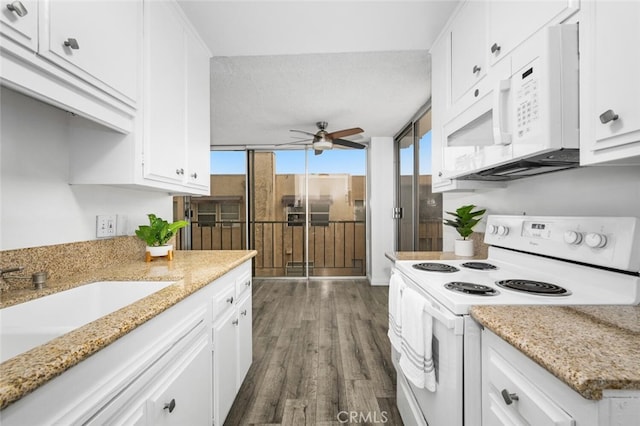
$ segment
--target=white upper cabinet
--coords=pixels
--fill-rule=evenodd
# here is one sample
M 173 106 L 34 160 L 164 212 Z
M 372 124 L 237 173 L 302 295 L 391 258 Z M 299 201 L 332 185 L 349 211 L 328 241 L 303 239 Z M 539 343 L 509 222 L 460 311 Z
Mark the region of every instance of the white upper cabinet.
M 609 1 L 607 2 L 587 2 L 583 7 L 584 15 L 580 28 L 581 68 L 580 80 L 581 112 L 580 122 L 581 156 L 581 164 L 613 163 L 618 164 L 640 164 L 640 54 L 638 48 L 640 44 L 640 1 Z
M 56 1 L 48 0 L 42 2 L 40 41 L 40 54 L 55 63 L 83 79 L 109 92 L 122 101 L 135 107 L 138 89 L 138 64 L 141 51 L 140 45 L 141 35 L 142 9 L 140 1 L 124 3 L 109 1 Z
M 579 10 L 579 0 L 511 1 L 488 1 L 488 42 L 485 46 L 486 52 L 490 54 L 490 63 L 494 64 L 504 58 L 515 48 L 536 32 L 545 26 L 560 23 Z
M 144 147 L 145 177 L 163 182 L 176 183 L 198 190 L 207 195 L 209 191 L 210 159 L 209 101 L 210 97 L 209 84 L 209 54 L 207 49 L 186 23 L 179 8 L 172 2 L 148 2 L 145 21 L 147 30 L 145 38 L 145 140 Z
M 145 21 L 147 30 L 145 34 L 145 113 L 144 174 L 145 178 L 177 183 L 181 183 L 184 179 L 186 164 L 186 109 L 187 67 L 186 61 L 187 43 L 186 32 L 173 3 L 149 1 L 145 3 Z
M 450 70 L 451 74 L 451 103 L 454 104 L 462 97 L 487 74 L 486 62 L 487 56 L 483 48 L 486 44 L 485 21 L 485 16 L 486 1 L 472 1 L 464 5 L 457 15 L 450 28 L 451 60 Z
M 71 126 L 71 184 L 99 184 L 136 186 L 179 194 L 209 195 L 210 177 L 210 107 L 209 52 L 175 1 L 144 1 L 143 70 L 141 78 L 142 98 L 141 106 L 135 118 L 135 131 L 121 137 L 96 126 L 74 121 Z
M 20 1 L 6 1 L 2 6 L 0 16 L 0 30 L 3 35 L 13 41 L 35 52 L 38 46 L 38 6 L 36 0 L 22 0 Z
M 105 0 L 88 1 L 17 0 L 3 3 L 0 25 L 2 44 L 0 50 L 0 74 L 3 85 L 126 134 L 133 131 L 136 112 L 138 105 L 142 47 L 142 0 L 132 0 L 125 3 Z

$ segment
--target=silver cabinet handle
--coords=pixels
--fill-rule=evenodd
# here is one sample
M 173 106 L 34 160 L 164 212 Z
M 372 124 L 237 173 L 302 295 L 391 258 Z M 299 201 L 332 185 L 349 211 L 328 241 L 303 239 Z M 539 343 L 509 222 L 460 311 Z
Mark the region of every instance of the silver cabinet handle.
M 499 53 L 501 49 L 501 46 L 496 43 L 494 43 L 491 47 L 491 53 Z
M 195 172 L 189 176 L 193 177 L 191 178 L 197 179 L 197 175 L 198 176 L 196 172 Z
M 502 389 L 501 394 L 504 400 L 507 405 L 510 405 L 515 401 L 519 400 L 518 394 L 514 393 L 509 393 L 507 389 Z
M 175 408 L 176 404 L 175 399 L 172 399 L 169 403 L 165 403 L 163 409 L 168 410 L 170 414 Z
M 242 311 L 241 314 L 241 315 L 245 316 L 247 315 L 247 311 L 246 309 Z
M 602 124 L 605 124 L 611 121 L 619 120 L 619 116 L 616 114 L 610 109 L 600 115 L 599 118 Z
M 226 302 L 227 302 L 231 304 L 233 304 L 234 298 L 232 297 L 228 298 L 227 297 Z
M 236 319 L 232 321 L 232 324 L 237 326 L 239 324 L 239 320 L 237 319 Z
M 68 47 L 74 50 L 78 50 L 79 49 L 79 45 L 76 39 L 72 38 L 68 38 L 65 42 L 64 40 L 64 46 Z
M 474 74 L 479 72 L 481 71 L 481 67 L 477 65 L 474 65 L 473 70 L 473 72 Z
M 245 284 L 246 287 L 250 287 L 251 283 L 251 281 L 247 281 Z
M 23 17 L 28 14 L 28 11 L 24 5 L 20 1 L 16 0 L 6 5 L 7 9 L 16 14 L 20 17 Z
M 184 175 L 184 169 L 182 168 L 178 168 L 180 169 L 176 169 L 176 174 L 179 175 Z

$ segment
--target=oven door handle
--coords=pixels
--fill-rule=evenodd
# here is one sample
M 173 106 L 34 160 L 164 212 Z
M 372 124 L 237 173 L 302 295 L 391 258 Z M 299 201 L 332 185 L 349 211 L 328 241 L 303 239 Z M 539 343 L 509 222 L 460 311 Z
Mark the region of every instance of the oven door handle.
M 429 299 L 426 299 L 428 303 L 425 304 L 423 311 L 428 314 L 433 318 L 441 323 L 448 329 L 452 329 L 456 335 L 462 335 L 464 327 L 463 318 L 455 315 L 447 311 L 443 313 L 443 308 L 441 308 L 433 301 Z

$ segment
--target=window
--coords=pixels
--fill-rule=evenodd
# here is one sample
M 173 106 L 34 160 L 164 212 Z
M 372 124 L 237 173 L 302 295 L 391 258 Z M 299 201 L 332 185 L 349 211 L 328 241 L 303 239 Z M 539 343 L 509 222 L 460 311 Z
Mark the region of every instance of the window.
M 231 202 L 201 201 L 197 203 L 197 219 L 199 227 L 216 227 L 219 220 L 221 226 L 240 226 L 240 204 Z
M 239 226 L 240 216 L 240 205 L 236 203 L 219 203 L 220 218 L 221 222 L 223 222 L 222 226 Z
M 355 221 L 364 222 L 366 219 L 366 212 L 364 200 L 354 200 L 354 219 Z
M 329 216 L 330 204 L 326 203 L 310 203 L 310 221 L 312 226 L 328 226 L 329 222 Z M 306 214 L 304 206 L 287 206 L 286 210 L 287 222 L 288 226 L 304 226 Z
M 213 202 L 199 202 L 196 204 L 197 208 L 197 222 L 199 227 L 215 227 L 217 219 L 217 203 Z

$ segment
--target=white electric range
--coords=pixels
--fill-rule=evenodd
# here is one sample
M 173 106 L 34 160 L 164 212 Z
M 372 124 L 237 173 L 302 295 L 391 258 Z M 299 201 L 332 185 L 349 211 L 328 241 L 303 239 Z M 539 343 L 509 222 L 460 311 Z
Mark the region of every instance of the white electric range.
M 425 311 L 432 324 L 432 348 L 438 386 L 434 392 L 415 387 L 403 374 L 398 364 L 399 353 L 394 350 L 393 357 L 398 376 L 398 405 L 405 424 L 440 426 L 481 425 L 480 327 L 469 317 L 469 308 L 474 305 L 640 305 L 640 219 L 628 217 L 560 217 L 506 216 L 488 216 L 484 243 L 490 244 L 486 260 L 396 261 L 394 270 L 408 286 L 415 290 L 427 300 Z

